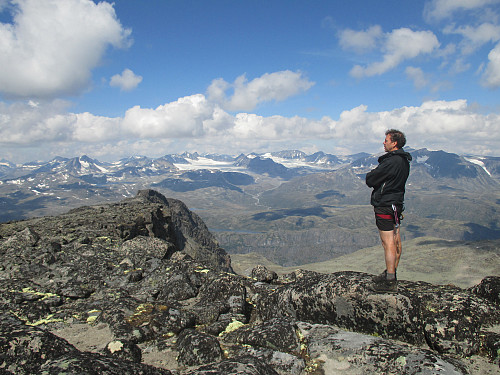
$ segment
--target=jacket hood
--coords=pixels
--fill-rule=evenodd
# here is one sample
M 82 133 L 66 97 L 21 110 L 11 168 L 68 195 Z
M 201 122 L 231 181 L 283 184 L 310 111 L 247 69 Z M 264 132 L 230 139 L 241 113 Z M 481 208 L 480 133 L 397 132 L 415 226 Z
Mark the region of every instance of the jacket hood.
M 397 155 L 407 159 L 409 163 L 412 159 L 412 158 L 411 154 L 405 151 L 401 148 L 394 151 L 388 152 L 380 157 L 379 160 L 379 162 L 384 159 L 388 157 L 393 155 Z

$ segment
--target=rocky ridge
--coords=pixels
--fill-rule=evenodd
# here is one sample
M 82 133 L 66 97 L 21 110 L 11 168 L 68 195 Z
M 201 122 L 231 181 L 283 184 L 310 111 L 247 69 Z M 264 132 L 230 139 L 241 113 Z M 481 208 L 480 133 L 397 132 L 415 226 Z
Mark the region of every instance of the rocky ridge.
M 78 208 L 64 215 L 0 224 L 0 308 L 0 374 L 276 374 L 475 374 L 470 358 L 480 355 L 489 362 L 489 371 L 499 370 L 500 278 L 492 275 L 471 289 L 461 289 L 452 285 L 435 285 L 419 282 L 401 281 L 398 294 L 376 294 L 371 291 L 371 275 L 349 271 L 326 274 L 299 270 L 280 277 L 261 266 L 254 269 L 250 277 L 234 274 L 229 257 L 219 246 L 197 215 L 189 211 L 182 202 L 167 198 L 149 189 L 119 203 Z

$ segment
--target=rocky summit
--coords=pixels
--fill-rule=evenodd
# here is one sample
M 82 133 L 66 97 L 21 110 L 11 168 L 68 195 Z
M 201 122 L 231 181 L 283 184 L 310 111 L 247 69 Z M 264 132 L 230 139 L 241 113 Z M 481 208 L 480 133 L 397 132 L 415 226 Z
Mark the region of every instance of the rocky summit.
M 78 208 L 62 215 L 0 224 L 0 331 L 0 374 L 376 374 L 493 374 L 499 372 L 500 332 L 500 277 L 492 275 L 468 290 L 450 285 L 434 285 L 422 282 L 400 281 L 398 292 L 377 294 L 372 291 L 372 275 L 356 272 L 319 273 L 300 270 L 280 276 L 260 265 L 253 270 L 250 277 L 234 274 L 230 258 L 210 233 L 201 219 L 178 200 L 169 199 L 152 190 L 145 190 L 119 203 Z

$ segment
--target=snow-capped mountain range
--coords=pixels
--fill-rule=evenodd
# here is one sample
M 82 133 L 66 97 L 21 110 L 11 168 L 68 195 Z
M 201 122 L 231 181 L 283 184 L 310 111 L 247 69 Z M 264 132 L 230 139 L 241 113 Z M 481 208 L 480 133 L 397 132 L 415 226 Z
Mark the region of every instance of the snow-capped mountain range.
M 141 156 L 130 157 L 113 162 L 102 162 L 84 155 L 79 157 L 69 158 L 58 157 L 46 162 L 37 161 L 18 165 L 5 160 L 0 161 L 0 221 L 23 218 L 35 215 L 30 210 L 42 208 L 50 203 L 72 207 L 77 205 L 77 201 L 94 202 L 114 200 L 127 196 L 134 196 L 138 189 L 151 187 L 176 192 L 184 192 L 207 188 L 218 188 L 241 192 L 244 187 L 266 179 L 275 179 L 274 185 L 315 174 L 316 181 L 323 174 L 336 174 L 362 180 L 365 174 L 377 165 L 380 154 L 372 155 L 365 153 L 346 156 L 340 156 L 319 152 L 310 155 L 298 150 L 287 150 L 278 152 L 241 154 L 237 156 L 193 153 L 171 154 L 156 158 Z M 422 183 L 446 178 L 475 188 L 497 189 L 500 178 L 500 157 L 463 156 L 443 151 L 415 150 L 407 149 L 413 155 L 412 174 L 419 174 L 414 183 Z M 28 205 L 25 210 L 21 209 L 23 205 Z
M 26 163 L 18 165 L 6 160 L 0 160 L 0 179 L 4 180 L 14 177 L 28 176 L 43 173 L 63 173 L 74 176 L 95 175 L 122 176 L 129 174 L 137 176 L 144 175 L 151 175 L 201 169 L 240 172 L 274 173 L 279 168 L 284 175 L 275 177 L 289 177 L 295 174 L 304 174 L 338 169 L 350 166 L 357 169 L 371 169 L 377 165 L 377 159 L 381 154 L 371 155 L 367 153 L 362 153 L 346 156 L 338 156 L 322 152 L 318 152 L 309 155 L 299 150 L 287 150 L 277 152 L 241 154 L 237 156 L 213 154 L 201 154 L 195 153 L 171 154 L 156 158 L 151 158 L 144 156 L 134 156 L 114 162 L 102 162 L 84 155 L 79 157 L 69 158 L 57 157 L 49 161 L 39 161 Z M 477 173 L 477 166 L 490 176 L 500 176 L 500 157 L 478 156 L 463 156 L 443 151 L 430 151 L 426 149 L 409 150 L 413 157 L 412 164 L 425 165 L 434 176 L 476 177 Z

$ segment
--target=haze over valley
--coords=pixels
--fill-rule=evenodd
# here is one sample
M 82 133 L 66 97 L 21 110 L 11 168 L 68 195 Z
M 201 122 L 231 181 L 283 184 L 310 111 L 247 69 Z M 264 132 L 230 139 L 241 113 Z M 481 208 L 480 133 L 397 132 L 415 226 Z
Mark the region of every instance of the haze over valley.
M 180 199 L 202 218 L 223 248 L 231 254 L 259 254 L 279 267 L 291 267 L 327 261 L 366 248 L 377 246 L 379 241 L 369 200 L 371 190 L 364 184 L 364 174 L 377 165 L 377 155 L 362 153 L 343 157 L 321 152 L 310 154 L 294 150 L 260 154 L 255 153 L 237 156 L 189 153 L 165 155 L 159 158 L 133 157 L 110 163 L 100 162 L 87 156 L 71 158 L 56 158 L 47 162 L 35 162 L 18 165 L 3 160 L 0 165 L 0 218 L 1 222 L 62 213 L 78 206 L 117 201 L 136 194 L 139 189 L 152 188 L 169 197 Z M 500 158 L 466 156 L 440 151 L 408 149 L 414 158 L 408 183 L 402 233 L 404 241 L 425 237 L 450 241 L 470 241 L 495 240 L 500 238 Z

